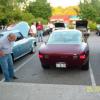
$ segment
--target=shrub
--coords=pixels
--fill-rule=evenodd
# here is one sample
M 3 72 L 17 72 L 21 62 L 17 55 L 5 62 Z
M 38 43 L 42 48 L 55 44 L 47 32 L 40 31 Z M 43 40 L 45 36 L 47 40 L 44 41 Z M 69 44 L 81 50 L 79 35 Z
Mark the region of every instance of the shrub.
M 36 22 L 41 21 L 43 25 L 44 24 L 47 24 L 48 22 L 48 20 L 41 18 L 35 18 L 34 17 L 33 22 Z
M 73 24 L 69 24 L 68 27 L 70 29 L 74 29 L 74 25 Z
M 100 17 L 96 17 L 96 21 L 99 25 L 100 23 Z
M 91 30 L 96 30 L 97 29 L 96 25 L 97 27 L 96 22 L 89 21 L 88 26 L 90 29 Z
M 25 12 L 23 12 L 21 18 L 22 16 L 21 20 L 28 22 L 30 25 L 33 21 L 34 17 L 31 13 Z

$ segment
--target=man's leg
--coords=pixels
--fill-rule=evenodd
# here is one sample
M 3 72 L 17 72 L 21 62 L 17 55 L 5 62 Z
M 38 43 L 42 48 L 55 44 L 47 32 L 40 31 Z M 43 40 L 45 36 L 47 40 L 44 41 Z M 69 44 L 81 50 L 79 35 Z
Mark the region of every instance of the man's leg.
M 39 43 L 39 32 L 37 32 L 37 40 Z
M 14 71 L 13 66 L 14 68 L 12 57 L 10 53 L 8 56 L 8 69 L 11 80 L 14 76 Z
M 43 31 L 40 32 L 41 42 L 43 42 Z
M 40 42 L 40 31 L 38 31 L 38 42 Z
M 0 60 L 1 68 L 5 78 L 5 81 L 10 81 L 11 80 L 9 75 L 8 66 L 8 61 L 7 63 L 8 58 L 6 54 L 5 56 L 1 57 L 0 56 Z

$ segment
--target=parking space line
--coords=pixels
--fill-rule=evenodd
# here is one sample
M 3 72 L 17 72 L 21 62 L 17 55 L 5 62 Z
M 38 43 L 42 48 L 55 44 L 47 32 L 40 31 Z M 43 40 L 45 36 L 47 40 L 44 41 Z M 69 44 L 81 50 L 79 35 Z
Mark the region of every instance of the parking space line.
M 15 69 L 14 68 L 14 72 L 15 72 L 19 71 L 23 66 L 24 68 L 24 65 L 28 63 L 33 57 L 32 55 L 32 57 L 23 63 Z M 4 77 L 0 82 L 0 83 L 3 82 L 4 82 Z
M 90 75 L 92 86 L 96 86 L 96 84 L 93 72 L 92 68 L 90 63 L 89 63 Z

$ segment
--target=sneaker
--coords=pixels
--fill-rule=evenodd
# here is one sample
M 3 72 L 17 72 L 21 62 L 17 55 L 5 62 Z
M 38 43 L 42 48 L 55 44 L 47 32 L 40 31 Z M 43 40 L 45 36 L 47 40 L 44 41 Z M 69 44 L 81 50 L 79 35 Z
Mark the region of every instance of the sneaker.
M 15 76 L 13 76 L 13 79 L 19 79 Z

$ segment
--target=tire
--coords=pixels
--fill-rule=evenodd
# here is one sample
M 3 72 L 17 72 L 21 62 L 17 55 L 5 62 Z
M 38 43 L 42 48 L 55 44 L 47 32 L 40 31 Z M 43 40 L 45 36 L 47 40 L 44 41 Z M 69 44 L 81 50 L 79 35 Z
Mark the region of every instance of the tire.
M 98 32 L 98 36 L 100 36 L 100 32 Z
M 38 43 L 34 42 L 34 46 L 37 46 L 37 44 Z
M 95 33 L 99 36 L 100 36 L 100 32 Z
M 0 66 L 0 75 L 2 72 L 2 70 Z
M 81 67 L 81 70 L 88 70 L 89 68 L 89 61 L 87 61 L 86 64 Z
M 42 65 L 42 68 L 45 69 L 50 69 L 50 66 L 48 65 Z
M 36 51 L 36 47 L 33 43 L 32 49 L 30 53 L 30 54 L 34 54 Z
M 36 46 L 33 50 L 33 47 L 31 51 L 30 54 L 34 54 L 36 51 Z

